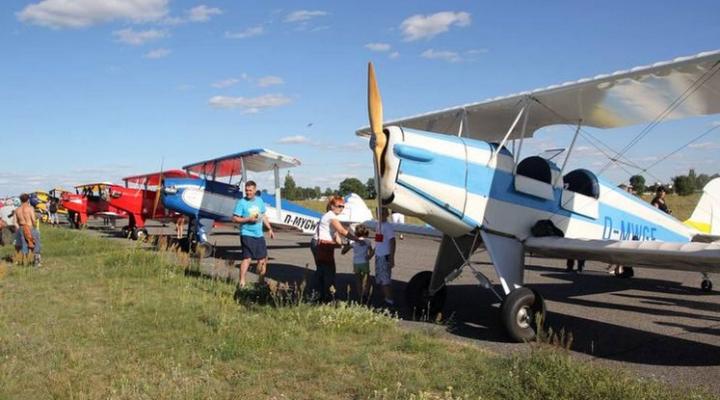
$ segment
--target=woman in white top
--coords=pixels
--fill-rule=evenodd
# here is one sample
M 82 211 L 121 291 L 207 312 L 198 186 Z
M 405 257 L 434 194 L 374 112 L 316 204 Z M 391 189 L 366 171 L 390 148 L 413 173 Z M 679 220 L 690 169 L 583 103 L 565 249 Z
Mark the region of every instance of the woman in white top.
M 316 232 L 317 240 L 316 261 L 317 265 L 315 274 L 317 287 L 323 301 L 329 301 L 333 299 L 336 267 L 334 256 L 334 250 L 341 245 L 341 237 L 345 237 L 354 238 L 354 235 L 350 232 L 340 223 L 339 216 L 345 207 L 344 200 L 341 196 L 332 196 L 328 202 L 328 211 L 321 218 Z

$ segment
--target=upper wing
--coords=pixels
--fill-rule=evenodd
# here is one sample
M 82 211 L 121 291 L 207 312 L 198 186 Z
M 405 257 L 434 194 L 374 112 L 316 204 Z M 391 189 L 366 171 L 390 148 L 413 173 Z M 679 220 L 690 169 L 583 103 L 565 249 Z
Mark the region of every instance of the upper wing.
M 720 243 L 699 243 L 695 242 L 681 243 L 650 241 L 585 240 L 581 239 L 571 239 L 559 237 L 531 237 L 524 242 L 525 250 L 535 254 L 555 258 L 593 260 L 622 265 L 662 269 L 667 269 L 715 273 L 720 272 Z
M 152 186 L 158 186 L 161 178 L 182 178 L 191 177 L 193 176 L 184 171 L 180 170 L 166 170 L 168 171 L 157 172 L 126 177 L 122 178 L 123 181 L 129 183 Z
M 233 176 L 241 174 L 243 169 L 254 172 L 260 172 L 272 170 L 276 166 L 279 168 L 287 168 L 299 166 L 300 162 L 298 159 L 269 150 L 265 149 L 255 149 L 237 153 L 213 159 L 190 164 L 183 167 L 186 171 L 209 176 L 222 177 Z
M 501 141 L 526 99 L 534 100 L 528 110 L 526 137 L 531 137 L 537 129 L 547 126 L 561 124 L 575 124 L 581 121 L 583 125 L 599 128 L 612 128 L 650 122 L 668 110 L 665 120 L 720 113 L 720 51 L 714 51 L 631 69 L 539 89 L 390 121 L 385 124 L 458 136 L 462 122 L 462 136 L 491 142 Z M 361 136 L 370 136 L 369 126 L 355 132 Z M 516 128 L 509 139 L 520 138 L 521 130 Z

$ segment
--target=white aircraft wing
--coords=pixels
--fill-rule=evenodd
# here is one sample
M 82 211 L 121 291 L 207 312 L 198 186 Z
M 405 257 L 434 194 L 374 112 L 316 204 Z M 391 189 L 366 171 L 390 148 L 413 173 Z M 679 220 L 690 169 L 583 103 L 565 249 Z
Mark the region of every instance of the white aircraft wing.
M 562 124 L 577 124 L 580 120 L 583 126 L 602 128 L 613 128 L 650 122 L 668 112 L 662 119 L 666 120 L 720 113 L 720 51 L 714 51 L 654 64 L 548 87 L 404 118 L 387 121 L 384 125 L 392 125 L 432 132 L 458 135 L 462 123 L 462 136 L 492 142 L 500 142 L 523 105 L 524 100 L 530 99 L 527 119 L 526 137 L 531 137 L 536 130 L 546 126 Z M 370 136 L 370 127 L 364 127 L 355 132 L 360 136 Z M 520 138 L 521 130 L 517 127 L 508 139 Z
M 684 243 L 649 241 L 586 240 L 582 239 L 571 239 L 559 237 L 531 237 L 524 242 L 525 250 L 533 254 L 554 258 L 577 259 L 592 260 L 627 266 L 715 273 L 720 273 L 720 243 L 702 243 L 694 242 Z
M 199 175 L 214 176 L 218 178 L 223 177 L 239 175 L 244 169 L 248 171 L 257 172 L 270 171 L 276 166 L 281 169 L 295 167 L 301 164 L 299 160 L 293 157 L 281 154 L 267 149 L 259 148 L 199 162 L 183 166 L 183 170 Z

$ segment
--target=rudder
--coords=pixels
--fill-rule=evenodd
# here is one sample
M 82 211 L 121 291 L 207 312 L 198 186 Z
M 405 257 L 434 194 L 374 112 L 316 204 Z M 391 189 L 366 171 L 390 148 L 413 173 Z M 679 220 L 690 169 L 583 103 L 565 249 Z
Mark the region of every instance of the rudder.
M 703 189 L 703 193 L 693 213 L 689 219 L 683 222 L 687 225 L 705 234 L 716 235 L 720 235 L 720 178 L 715 178 L 705 185 Z

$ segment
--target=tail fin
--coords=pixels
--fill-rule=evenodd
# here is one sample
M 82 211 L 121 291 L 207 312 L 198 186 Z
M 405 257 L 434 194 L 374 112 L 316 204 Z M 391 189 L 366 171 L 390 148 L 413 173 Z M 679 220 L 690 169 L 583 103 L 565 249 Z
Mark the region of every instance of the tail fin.
M 683 223 L 703 233 L 713 235 L 720 235 L 720 178 L 715 178 L 708 183 L 703 189 L 703 193 L 693 213 L 689 219 Z

